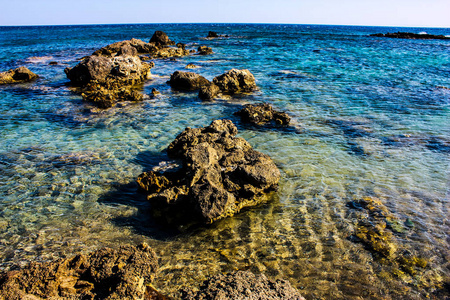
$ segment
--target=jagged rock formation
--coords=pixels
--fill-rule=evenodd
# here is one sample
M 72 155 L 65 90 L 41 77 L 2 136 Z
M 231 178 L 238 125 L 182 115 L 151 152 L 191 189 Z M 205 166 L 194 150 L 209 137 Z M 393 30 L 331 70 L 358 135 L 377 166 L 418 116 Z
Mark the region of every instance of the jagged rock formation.
M 16 300 L 23 299 L 37 300 L 42 299 L 134 299 L 163 299 L 158 297 L 158 293 L 151 288 L 147 291 L 147 286 L 152 280 L 158 267 L 157 258 L 152 249 L 146 244 L 142 244 L 136 247 L 132 246 L 124 246 L 116 250 L 105 248 L 86 255 L 80 255 L 67 259 L 60 259 L 54 262 L 32 263 L 26 268 L 16 271 L 11 271 L 0 275 L 0 299 Z
M 240 116 L 242 121 L 246 123 L 250 123 L 256 125 L 265 125 L 266 123 L 273 122 L 279 125 L 289 125 L 290 121 L 290 117 L 284 112 L 280 112 L 276 111 L 268 104 L 260 104 L 256 105 L 248 104 L 244 106 L 244 108 L 234 114 Z
M 269 280 L 264 274 L 256 275 L 248 271 L 238 271 L 224 275 L 219 274 L 204 281 L 199 290 L 195 291 L 187 289 L 182 292 L 182 300 L 220 299 L 237 299 L 282 300 L 304 300 L 299 291 L 292 287 L 288 281 L 282 280 Z
M 113 106 L 119 101 L 140 101 L 144 98 L 137 90 L 135 86 L 141 84 L 150 77 L 150 69 L 154 67 L 154 63 L 145 63 L 141 60 L 147 60 L 151 58 L 158 58 L 179 57 L 188 55 L 191 53 L 186 49 L 184 44 L 179 43 L 177 47 L 169 47 L 176 44 L 168 38 L 167 34 L 161 31 L 156 31 L 149 43 L 143 41 L 138 39 L 133 39 L 114 43 L 97 50 L 90 56 L 84 58 L 79 64 L 72 68 L 66 68 L 65 72 L 73 84 L 81 88 L 83 99 L 96 105 L 101 108 L 107 108 Z
M 23 83 L 32 81 L 39 77 L 39 76 L 32 72 L 27 68 L 22 66 L 23 67 L 21 67 L 4 72 L 0 73 L 0 84 L 8 84 Z
M 243 208 L 258 204 L 266 193 L 276 189 L 280 178 L 280 172 L 270 157 L 255 150 L 242 138 L 235 137 L 238 128 L 229 120 L 216 120 L 204 128 L 186 128 L 169 146 L 167 150 L 169 157 L 181 160 L 183 165 L 181 169 L 173 172 L 168 171 L 164 173 L 154 172 L 146 172 L 140 175 L 137 181 L 139 185 L 148 195 L 148 200 L 152 202 L 155 213 L 169 221 L 185 219 L 196 222 L 207 223 L 235 214 Z

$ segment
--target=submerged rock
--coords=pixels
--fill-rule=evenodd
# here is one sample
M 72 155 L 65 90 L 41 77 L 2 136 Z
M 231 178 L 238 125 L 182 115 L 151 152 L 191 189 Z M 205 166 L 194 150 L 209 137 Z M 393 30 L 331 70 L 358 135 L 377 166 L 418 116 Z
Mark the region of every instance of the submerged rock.
M 359 200 L 355 200 L 347 203 L 347 206 L 357 211 L 358 220 L 354 235 L 350 237 L 351 241 L 363 243 L 367 249 L 374 253 L 374 257 L 378 259 L 382 264 L 388 267 L 393 275 L 402 277 L 413 276 L 420 281 L 421 275 L 425 276 L 428 260 L 413 254 L 401 244 L 394 234 L 404 234 L 405 230 L 410 230 L 405 223 L 396 218 L 378 198 L 374 197 L 365 197 Z M 429 285 L 436 287 L 441 283 L 437 280 Z M 411 223 L 411 219 L 407 219 Z
M 288 281 L 282 280 L 269 280 L 264 274 L 256 275 L 248 271 L 238 271 L 227 274 L 219 274 L 210 278 L 205 280 L 198 291 L 186 290 L 183 291 L 181 299 L 186 300 L 215 299 L 248 299 L 271 300 L 277 299 L 286 300 L 304 300 L 299 291 L 292 287 Z
M 23 67 L 21 67 L 4 72 L 0 73 L 0 84 L 8 84 L 23 83 L 32 81 L 38 78 L 39 76 L 32 72 L 27 68 L 22 66 Z
M 420 34 L 419 34 L 407 32 L 397 32 L 395 33 L 388 33 L 384 34 L 382 33 L 372 34 L 369 36 L 380 37 L 394 38 L 409 39 L 438 39 L 445 40 L 450 39 L 450 37 L 447 37 L 443 35 Z
M 219 87 L 221 91 L 227 93 L 232 94 L 240 92 L 250 92 L 256 89 L 256 85 L 254 76 L 249 70 L 245 69 L 243 70 L 233 69 L 221 75 L 214 78 L 212 82 Z
M 254 150 L 244 139 L 235 137 L 238 128 L 229 120 L 216 120 L 204 128 L 186 128 L 169 146 L 167 150 L 169 157 L 179 159 L 183 162 L 183 168 L 174 172 L 147 172 L 140 175 L 137 180 L 138 184 L 148 195 L 148 199 L 152 204 L 157 213 L 168 221 L 185 219 L 189 221 L 208 223 L 235 214 L 243 208 L 258 204 L 266 193 L 277 188 L 281 173 L 271 159 L 266 155 Z
M 172 74 L 169 82 L 168 82 L 173 88 L 181 90 L 196 90 L 201 88 L 203 86 L 208 85 L 211 83 L 206 78 L 196 73 L 192 72 L 187 72 L 177 71 Z
M 260 104 L 256 105 L 248 104 L 244 106 L 244 108 L 234 114 L 240 116 L 243 122 L 250 123 L 256 125 L 263 125 L 269 122 L 274 122 L 279 125 L 289 125 L 290 121 L 290 117 L 284 112 L 280 112 L 273 110 L 272 106 L 268 104 Z
M 105 248 L 86 255 L 78 255 L 69 259 L 60 259 L 54 262 L 32 263 L 26 268 L 16 271 L 11 271 L 0 275 L 0 299 L 28 299 L 143 299 L 145 295 L 156 295 L 153 289 L 147 292 L 147 285 L 152 281 L 158 267 L 157 257 L 151 248 L 146 244 L 142 244 L 136 247 L 132 246 L 124 246 L 116 250 Z M 158 299 L 157 296 L 146 299 Z

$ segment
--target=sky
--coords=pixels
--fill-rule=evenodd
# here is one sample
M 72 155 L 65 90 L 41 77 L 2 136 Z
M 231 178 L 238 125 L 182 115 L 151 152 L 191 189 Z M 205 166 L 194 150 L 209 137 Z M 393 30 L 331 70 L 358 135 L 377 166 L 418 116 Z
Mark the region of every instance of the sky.
M 57 25 L 90 24 L 157 23 L 258 23 L 303 24 L 360 25 L 379 26 L 428 27 L 443 27 L 450 28 L 450 0 L 158 0 L 63 0 L 0 0 L 0 26 L 21 25 Z

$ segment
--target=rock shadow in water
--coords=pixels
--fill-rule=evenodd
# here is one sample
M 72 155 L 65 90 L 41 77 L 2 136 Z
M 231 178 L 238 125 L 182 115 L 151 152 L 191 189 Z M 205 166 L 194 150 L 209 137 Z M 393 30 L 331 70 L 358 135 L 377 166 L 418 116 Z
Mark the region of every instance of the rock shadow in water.
M 123 205 L 135 207 L 137 211 L 134 215 L 127 217 L 118 217 L 111 219 L 112 223 L 119 227 L 132 227 L 135 233 L 155 239 L 160 240 L 166 240 L 178 235 L 184 231 L 184 227 L 169 226 L 155 218 L 152 214 L 152 206 L 144 193 L 140 192 L 138 184 L 134 181 L 126 184 L 115 184 L 113 190 L 102 195 L 98 200 L 99 203 L 107 205 Z M 163 170 L 172 167 L 176 167 L 175 162 L 167 157 L 166 152 L 144 151 L 137 155 L 133 162 L 142 166 L 144 171 L 151 170 Z

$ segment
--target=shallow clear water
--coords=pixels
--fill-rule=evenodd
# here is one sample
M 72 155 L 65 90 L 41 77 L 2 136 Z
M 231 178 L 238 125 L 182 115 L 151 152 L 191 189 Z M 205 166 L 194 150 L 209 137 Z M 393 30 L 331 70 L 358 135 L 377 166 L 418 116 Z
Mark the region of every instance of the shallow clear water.
M 14 266 L 92 250 L 102 247 L 147 241 L 160 256 L 161 268 L 155 287 L 176 296 L 179 285 L 196 285 L 209 275 L 240 268 L 265 273 L 270 277 L 287 279 L 309 299 L 419 299 L 433 296 L 433 291 L 450 279 L 449 175 L 450 135 L 449 109 L 450 89 L 450 41 L 385 39 L 368 37 L 369 33 L 405 31 L 450 35 L 450 29 L 393 28 L 289 25 L 166 25 L 121 25 L 41 27 L 0 27 L 0 71 L 24 65 L 42 77 L 33 83 L 0 87 L 0 270 L 7 270 Z M 181 233 L 162 228 L 151 219 L 145 197 L 137 192 L 135 178 L 166 158 L 162 150 L 186 127 L 205 126 L 217 118 L 231 118 L 238 126 L 240 135 L 258 150 L 271 156 L 282 172 L 279 190 L 266 203 L 204 228 L 191 229 Z M 208 44 L 216 53 L 208 56 L 191 56 L 175 60 L 155 60 L 154 78 L 143 86 L 146 95 L 155 87 L 163 96 L 140 103 L 128 103 L 102 112 L 91 112 L 79 96 L 71 92 L 63 70 L 98 48 L 119 40 L 138 38 L 148 41 L 155 30 L 164 30 L 174 41 L 187 43 L 188 49 Z M 359 215 L 346 203 L 368 196 L 377 197 L 400 223 L 410 221 L 414 224 L 393 235 L 399 248 L 428 259 L 428 267 L 415 276 L 393 274 L 392 269 L 361 244 L 349 238 L 355 231 Z M 203 104 L 194 93 L 173 92 L 165 82 L 173 71 L 184 69 L 189 62 L 202 67 L 194 70 L 210 79 L 232 68 L 247 68 L 255 75 L 259 90 L 252 94 Z M 243 125 L 232 115 L 243 103 L 267 102 L 293 116 L 293 129 L 254 129 Z M 211 40 L 204 39 L 210 29 L 231 37 Z M 50 67 L 50 61 L 59 63 Z

